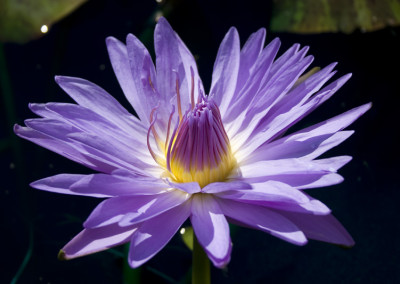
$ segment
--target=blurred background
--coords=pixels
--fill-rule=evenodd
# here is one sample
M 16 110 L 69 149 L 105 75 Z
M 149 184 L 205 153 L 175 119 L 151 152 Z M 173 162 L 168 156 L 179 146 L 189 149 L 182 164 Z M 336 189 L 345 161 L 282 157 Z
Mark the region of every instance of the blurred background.
M 34 190 L 28 186 L 31 181 L 60 173 L 91 173 L 88 169 L 15 136 L 11 130 L 14 123 L 23 124 L 24 119 L 35 117 L 28 109 L 29 102 L 72 102 L 54 82 L 54 75 L 64 75 L 85 78 L 101 86 L 132 112 L 132 108 L 125 99 L 111 68 L 105 44 L 105 37 L 112 36 L 124 41 L 128 33 L 134 33 L 153 52 L 153 30 L 158 17 L 165 16 L 196 57 L 200 73 L 206 90 L 210 87 L 212 68 L 219 44 L 230 26 L 236 26 L 243 44 L 251 33 L 262 27 L 267 27 L 267 42 L 278 36 L 282 42 L 280 54 L 295 43 L 311 46 L 309 53 L 315 56 L 314 66 L 325 66 L 334 61 L 339 62 L 337 77 L 351 72 L 354 76 L 335 96 L 297 125 L 296 129 L 321 121 L 364 103 L 373 102 L 373 108 L 349 128 L 356 130 L 355 134 L 341 145 L 329 152 L 326 156 L 351 155 L 354 159 L 339 172 L 346 178 L 343 183 L 332 187 L 309 190 L 309 194 L 327 204 L 355 239 L 356 244 L 351 250 L 313 240 L 303 247 L 297 247 L 258 231 L 234 227 L 232 238 L 234 244 L 231 262 L 225 270 L 212 269 L 212 283 L 400 283 L 400 236 L 399 127 L 400 1 L 346 1 L 342 0 L 310 1 L 260 1 L 162 0 L 130 1 L 126 0 L 70 1 L 22 1 L 0 0 L 0 165 L 1 181 L 0 192 L 2 256 L 0 260 L 0 283 L 136 283 L 186 283 L 190 274 L 191 254 L 178 235 L 158 254 L 138 271 L 127 270 L 123 246 L 71 261 L 58 261 L 57 256 L 59 249 L 81 230 L 83 221 L 100 200 L 83 197 L 61 195 Z

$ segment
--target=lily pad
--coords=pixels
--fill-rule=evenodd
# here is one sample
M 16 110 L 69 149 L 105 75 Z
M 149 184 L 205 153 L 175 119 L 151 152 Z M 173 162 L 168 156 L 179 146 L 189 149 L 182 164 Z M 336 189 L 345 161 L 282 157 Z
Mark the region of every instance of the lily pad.
M 49 28 L 52 24 L 66 16 L 88 0 L 4 0 L 0 0 L 0 41 L 5 42 L 25 43 L 41 36 L 46 32 L 46 27 Z
M 350 33 L 358 29 L 364 32 L 374 31 L 389 26 L 396 26 L 400 24 L 400 0 L 321 0 L 317 1 L 313 0 L 303 0 L 299 1 L 285 0 L 274 1 L 271 23 L 271 30 L 278 32 L 309 33 L 334 32 L 339 32 Z

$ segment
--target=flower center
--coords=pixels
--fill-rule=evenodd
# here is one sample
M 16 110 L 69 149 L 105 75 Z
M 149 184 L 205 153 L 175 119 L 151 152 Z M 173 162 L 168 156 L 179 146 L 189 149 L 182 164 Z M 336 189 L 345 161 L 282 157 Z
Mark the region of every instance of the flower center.
M 203 97 L 202 101 L 198 103 L 180 119 L 179 125 L 169 141 L 166 164 L 169 171 L 177 182 L 198 182 L 201 187 L 213 182 L 224 181 L 229 175 L 236 165 L 236 161 L 232 154 L 229 139 L 224 129 L 219 110 L 213 100 Z

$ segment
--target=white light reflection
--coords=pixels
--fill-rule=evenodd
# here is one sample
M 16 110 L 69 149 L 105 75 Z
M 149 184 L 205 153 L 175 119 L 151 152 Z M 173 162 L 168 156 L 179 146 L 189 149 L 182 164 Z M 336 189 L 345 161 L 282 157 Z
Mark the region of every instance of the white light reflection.
M 48 32 L 48 28 L 47 25 L 42 25 L 40 29 L 42 33 L 47 33 Z

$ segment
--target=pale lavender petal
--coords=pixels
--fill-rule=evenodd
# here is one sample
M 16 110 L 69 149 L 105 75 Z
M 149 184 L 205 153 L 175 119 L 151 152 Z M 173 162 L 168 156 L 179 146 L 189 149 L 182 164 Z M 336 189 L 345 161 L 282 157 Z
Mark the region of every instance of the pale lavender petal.
M 183 108 L 186 109 L 191 102 L 191 94 L 192 90 L 195 104 L 197 101 L 199 89 L 203 90 L 200 78 L 198 74 L 197 67 L 194 57 L 184 43 L 174 31 L 165 18 L 161 17 L 158 21 L 154 34 L 154 39 L 156 58 L 157 80 L 157 85 L 159 93 L 164 95 L 167 102 L 169 97 L 170 98 L 176 97 L 176 78 L 180 86 L 180 101 Z
M 113 145 L 113 148 L 118 149 L 118 152 L 124 153 L 124 156 L 130 156 L 130 159 L 135 161 L 134 164 L 143 167 L 155 166 L 156 165 L 148 150 L 146 142 L 146 138 L 141 136 L 134 132 L 130 133 L 120 130 L 117 125 L 110 122 L 103 117 L 88 109 L 74 104 L 51 103 L 46 104 L 46 108 L 54 114 L 59 114 L 58 120 L 62 121 L 75 127 L 78 131 L 73 132 L 84 132 L 92 135 L 97 136 L 97 140 L 107 141 Z M 42 127 L 40 130 L 27 123 L 37 123 L 41 120 L 26 121 L 26 125 L 45 133 L 46 126 Z M 118 136 L 118 140 L 114 138 Z
M 262 87 L 253 98 L 249 105 L 245 111 L 246 115 L 244 116 L 239 116 L 233 123 L 240 125 L 240 127 L 236 127 L 236 132 L 229 131 L 232 141 L 236 148 L 243 150 L 240 148 L 255 148 L 253 144 L 257 143 L 257 147 L 267 140 L 269 136 L 274 137 L 275 135 L 275 130 L 268 124 L 270 120 L 268 113 L 274 105 L 276 103 L 287 93 L 298 78 L 311 63 L 313 59 L 310 55 L 292 66 L 288 66 L 288 69 L 281 73 L 280 78 L 275 76 Z M 279 115 L 274 123 L 278 125 L 276 128 L 282 124 L 287 122 L 290 119 L 284 119 Z
M 115 223 L 117 223 L 127 214 L 132 212 L 136 212 L 140 214 L 144 212 L 148 209 L 150 205 L 156 202 L 156 199 L 160 197 L 157 195 L 145 195 L 143 196 L 120 196 L 107 199 L 101 202 L 91 213 L 87 219 L 83 224 L 85 228 L 93 228 L 105 226 Z
M 111 138 L 104 137 L 100 137 L 97 135 L 86 133 L 73 133 L 68 135 L 68 138 L 76 142 L 83 150 L 86 154 L 90 156 L 100 160 L 106 162 L 110 161 L 113 165 L 117 165 L 116 168 L 122 168 L 130 170 L 145 175 L 149 174 L 148 170 L 157 167 L 156 165 L 145 164 L 136 158 L 132 153 L 128 152 L 130 148 L 126 151 L 121 151 L 122 147 L 115 147 L 118 142 Z M 160 172 L 163 171 L 159 167 Z
M 315 199 L 309 198 L 311 199 L 307 202 L 301 203 L 279 202 L 270 202 L 262 204 L 263 206 L 276 209 L 282 210 L 284 211 L 295 212 L 314 215 L 326 215 L 331 213 L 331 211 L 326 205 L 319 201 Z
M 215 199 L 211 195 L 205 194 L 194 195 L 192 201 L 192 209 L 191 221 L 196 237 L 210 259 L 216 267 L 223 267 L 230 261 L 231 246 L 231 242 L 229 234 L 229 226 L 227 221 L 224 216 L 224 215 Z
M 219 107 L 222 119 L 230 104 L 235 91 L 240 62 L 240 44 L 238 32 L 235 28 L 231 28 L 225 36 L 221 44 L 214 64 L 212 78 L 212 82 L 209 95 L 211 95 Z
M 108 199 L 99 204 L 92 212 L 83 225 L 87 228 L 99 227 L 118 222 L 120 226 L 130 226 L 149 219 L 181 204 L 188 199 L 188 195 L 175 190 L 176 191 L 170 191 L 166 193 L 153 195 L 121 196 Z
M 158 180 L 154 180 L 150 178 L 138 177 L 134 177 L 124 178 L 118 175 L 104 174 L 79 175 L 77 174 L 60 174 L 36 181 L 30 184 L 34 188 L 47 191 L 66 194 L 87 196 L 103 198 L 108 197 L 131 195 L 151 195 L 163 193 L 167 190 L 168 185 Z
M 263 145 L 246 158 L 245 163 L 250 163 L 262 160 L 269 160 L 293 158 L 297 158 L 312 159 L 317 157 L 339 144 L 351 136 L 355 131 L 340 131 L 340 132 L 317 135 L 318 130 L 313 132 L 318 136 L 313 136 L 312 133 L 304 133 L 307 135 L 299 135 L 293 134 L 282 138 L 267 144 Z
M 280 114 L 288 111 L 296 105 L 300 105 L 304 103 L 328 81 L 336 72 L 331 72 L 336 65 L 336 63 L 333 63 L 312 75 L 293 89 L 289 91 L 287 95 L 280 100 L 271 110 L 268 114 L 270 116 L 276 116 Z
M 274 160 L 260 161 L 239 167 L 243 176 L 241 179 L 246 182 L 250 181 L 259 182 L 269 180 L 269 176 L 284 175 L 296 175 L 320 174 L 336 172 L 343 165 L 350 161 L 351 157 L 347 156 L 340 156 L 332 158 L 308 161 L 310 160 L 292 158 L 288 159 Z
M 71 190 L 71 186 L 77 182 L 78 182 L 86 177 L 86 175 L 74 174 L 60 174 L 42 179 L 41 179 L 31 183 L 30 185 L 34 188 L 51 192 L 66 194 L 75 195 L 87 196 L 103 198 L 106 197 L 110 197 L 110 195 L 104 194 L 97 192 L 92 192 L 88 191 L 84 192 L 78 192 Z
M 276 120 L 275 125 L 270 125 L 271 128 L 266 132 L 261 131 L 256 133 L 238 152 L 238 155 L 244 159 L 257 149 L 260 145 L 264 144 L 267 147 L 266 141 L 277 135 L 273 133 L 279 132 L 279 129 L 286 129 L 288 125 L 292 125 L 294 117 L 300 117 L 315 106 L 314 103 L 318 104 L 319 100 L 316 100 L 295 111 L 280 116 L 280 121 Z M 306 136 L 308 131 L 311 136 L 315 136 L 338 132 L 349 125 L 357 119 L 371 107 L 370 103 L 350 110 L 337 116 L 298 132 L 292 135 L 301 134 Z
M 304 214 L 300 214 L 293 212 L 281 212 L 282 216 L 283 215 L 297 225 L 305 234 L 308 238 L 331 243 L 342 245 L 349 247 L 353 246 L 355 243 L 351 236 L 341 224 L 337 220 L 334 216 L 330 215 L 322 216 L 308 215 Z
M 109 173 L 116 169 L 115 165 L 112 163 L 108 163 L 108 161 L 100 160 L 93 157 L 85 154 L 78 150 L 73 143 L 69 143 L 68 141 L 53 137 L 47 134 L 44 134 L 28 127 L 22 127 L 18 125 L 14 125 L 14 132 L 19 136 L 43 147 L 70 159 L 92 169 L 102 172 Z M 48 131 L 52 131 L 55 136 L 62 134 L 65 129 L 63 127 L 65 124 L 60 123 L 61 129 L 54 127 L 57 125 L 53 123 L 52 127 L 47 127 Z
M 178 183 L 167 181 L 169 185 L 173 188 L 175 188 L 183 191 L 187 193 L 192 194 L 200 192 L 202 190 L 199 185 L 198 182 L 194 182 Z
M 106 39 L 106 43 L 110 60 L 115 74 L 122 89 L 127 99 L 134 108 L 136 112 L 141 111 L 135 108 L 138 104 L 138 96 L 136 88 L 134 82 L 135 82 L 132 74 L 126 45 L 117 39 L 113 37 L 109 37 Z M 141 117 L 138 113 L 139 119 L 146 121 L 147 117 Z
M 299 52 L 300 44 L 296 43 L 295 43 L 280 56 L 275 60 L 277 61 L 274 62 L 272 70 L 274 74 L 278 72 L 284 66 L 290 65 L 293 64 L 293 59 L 295 59 L 296 54 L 300 53 Z M 302 49 L 306 51 L 308 50 L 306 49 Z
M 81 194 L 94 193 L 108 197 L 132 195 L 153 195 L 163 193 L 165 193 L 169 187 L 167 184 L 158 179 L 131 174 L 128 178 L 113 173 L 111 174 L 98 174 L 86 175 L 70 186 L 70 190 L 76 194 Z
M 133 80 L 134 80 L 133 85 L 135 88 L 135 93 L 136 97 L 129 99 L 132 105 L 143 123 L 147 126 L 151 124 L 150 117 L 151 110 L 160 103 L 165 103 L 165 97 L 157 91 L 156 72 L 150 55 L 145 46 L 134 35 L 130 34 L 127 37 L 127 48 L 130 66 Z M 168 119 L 168 112 L 165 108 L 159 110 L 158 117 L 164 119 Z
M 250 35 L 249 39 L 246 42 L 241 50 L 240 55 L 240 64 L 238 78 L 236 86 L 235 96 L 233 97 L 234 101 L 236 97 L 244 85 L 249 78 L 251 72 L 263 48 L 264 43 L 266 34 L 266 30 L 263 28 Z
M 331 212 L 329 208 L 319 201 L 315 200 L 299 190 L 287 184 L 277 181 L 272 180 L 265 182 L 252 184 L 252 190 L 236 190 L 228 191 L 217 194 L 217 196 L 223 198 L 245 203 L 291 211 L 320 215 L 325 215 Z
M 290 184 L 298 189 L 304 189 L 317 188 L 329 186 L 337 184 L 343 182 L 344 178 L 340 175 L 335 173 L 328 173 L 330 174 L 326 174 L 318 176 L 312 176 L 308 175 L 308 180 L 303 179 L 302 181 L 301 177 L 297 177 L 297 182 L 293 184 L 289 182 L 286 183 Z M 293 180 L 295 179 L 294 177 Z
M 190 215 L 190 202 L 186 202 L 164 213 L 146 221 L 141 224 L 131 238 L 131 244 L 129 254 L 129 263 L 132 268 L 135 268 L 141 265 L 147 261 L 160 251 L 171 239 L 175 234 L 183 223 Z
M 303 245 L 307 243 L 307 239 L 299 228 L 288 219 L 270 209 L 264 207 L 242 203 L 225 199 L 218 199 L 218 203 L 224 215 L 252 228 L 267 232 L 274 236 L 297 245 Z
M 343 177 L 336 173 L 324 172 L 312 173 L 302 174 L 301 172 L 297 174 L 279 174 L 268 176 L 267 180 L 278 181 L 289 185 L 295 188 L 303 190 L 304 189 L 315 188 L 329 186 L 340 183 L 344 180 Z
M 234 190 L 247 190 L 252 189 L 252 185 L 251 184 L 239 181 L 229 181 L 225 182 L 217 182 L 211 183 L 202 188 L 202 192 L 212 194 L 222 193 L 222 192 Z
M 80 105 L 97 113 L 107 119 L 118 127 L 122 129 L 126 132 L 134 132 L 143 137 L 146 133 L 146 128 L 142 126 L 138 120 L 124 108 L 110 95 L 104 90 L 98 86 L 84 79 L 61 76 L 56 76 L 56 81 L 64 91 Z
M 149 204 L 148 208 L 143 208 L 146 210 L 140 210 L 137 212 L 132 212 L 127 214 L 123 217 L 119 223 L 122 226 L 130 226 L 131 224 L 135 224 L 149 219 L 175 207 L 180 205 L 189 199 L 190 195 L 184 192 L 177 190 L 171 190 L 166 194 L 158 195 L 160 196 L 155 199 L 154 203 Z
M 266 107 L 270 108 L 280 101 L 287 93 L 312 62 L 314 58 L 312 56 L 308 56 L 291 65 L 288 65 L 286 69 L 280 73 L 274 74 L 271 72 L 273 75 L 270 80 L 267 81 L 265 85 L 261 87 L 257 94 L 254 98 L 251 105 L 258 111 Z
M 296 189 L 288 185 L 281 182 L 273 181 L 269 181 L 261 183 L 255 183 L 251 184 L 251 190 L 247 189 L 236 189 L 238 190 L 233 189 L 229 191 L 221 192 L 217 193 L 218 197 L 230 199 L 243 202 L 249 202 L 261 205 L 265 204 L 269 204 L 269 202 L 283 202 L 300 203 L 304 203 L 309 202 L 308 196 Z
M 230 104 L 226 114 L 224 118 L 224 122 L 230 122 L 237 119 L 241 114 L 245 118 L 246 110 L 253 98 L 259 89 L 264 80 L 263 79 L 268 76 L 270 68 L 276 55 L 278 51 L 280 46 L 280 42 L 279 38 L 276 38 L 268 44 L 264 49 L 257 60 L 252 68 L 251 73 L 247 81 L 238 94 L 236 94 Z M 234 127 L 239 128 L 242 124 L 235 121 L 232 125 Z M 238 131 L 233 131 L 233 134 L 237 132 Z
M 127 227 L 119 227 L 116 223 L 111 225 L 102 227 L 101 228 L 85 229 L 76 236 L 67 244 L 63 247 L 59 254 L 59 258 L 64 259 L 71 259 L 98 252 L 128 242 L 136 228 L 135 226 Z

